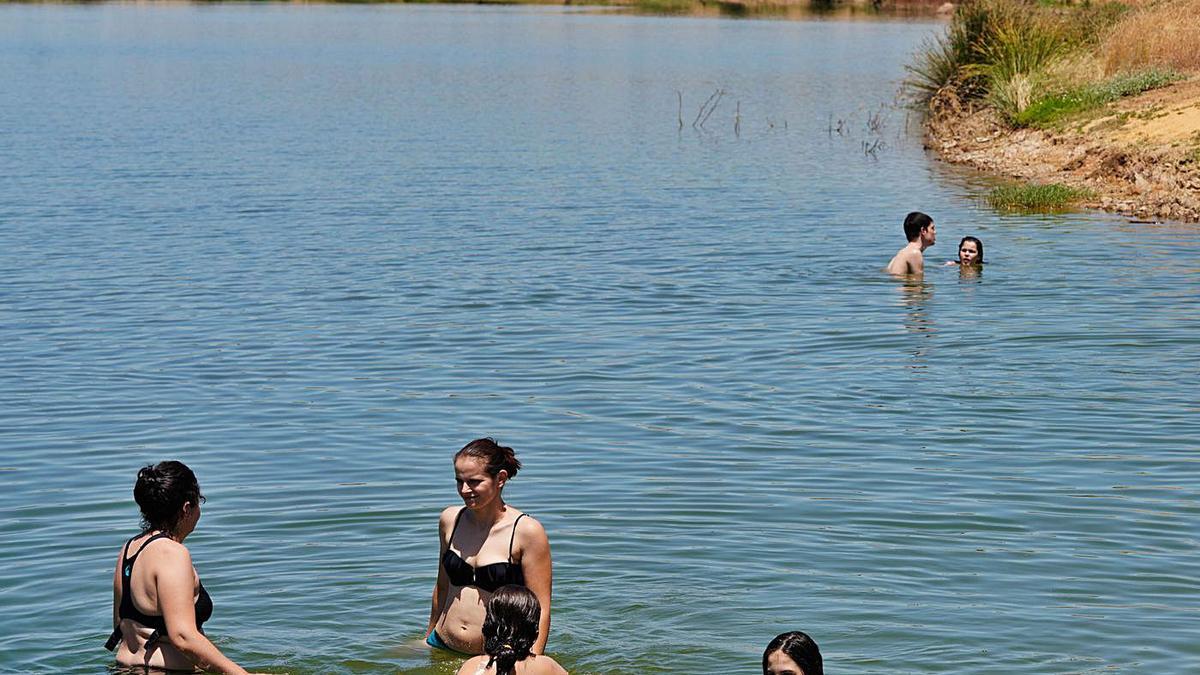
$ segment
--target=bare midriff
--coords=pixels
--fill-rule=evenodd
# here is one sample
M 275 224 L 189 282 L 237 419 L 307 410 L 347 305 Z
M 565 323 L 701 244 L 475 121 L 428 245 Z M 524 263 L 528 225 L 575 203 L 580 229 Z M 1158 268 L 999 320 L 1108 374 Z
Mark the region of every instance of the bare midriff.
M 472 586 L 461 587 L 449 585 L 447 604 L 435 627 L 438 636 L 451 648 L 464 653 L 483 654 L 482 624 L 486 615 L 486 603 L 491 594 Z

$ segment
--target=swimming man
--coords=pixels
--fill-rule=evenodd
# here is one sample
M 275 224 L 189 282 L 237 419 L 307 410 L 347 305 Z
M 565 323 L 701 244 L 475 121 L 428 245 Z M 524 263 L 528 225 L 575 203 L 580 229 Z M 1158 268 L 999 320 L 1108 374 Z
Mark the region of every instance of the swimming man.
M 887 266 L 887 271 L 892 274 L 899 275 L 923 275 L 923 251 L 927 248 L 934 245 L 936 240 L 936 231 L 934 221 L 927 215 L 920 212 L 911 212 L 906 216 L 903 226 L 908 244 L 897 253 Z

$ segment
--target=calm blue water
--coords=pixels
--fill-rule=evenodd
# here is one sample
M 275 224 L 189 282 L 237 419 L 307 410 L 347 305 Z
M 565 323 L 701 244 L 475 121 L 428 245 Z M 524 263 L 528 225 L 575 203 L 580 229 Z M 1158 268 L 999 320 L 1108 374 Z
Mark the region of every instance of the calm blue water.
M 515 447 L 528 468 L 508 487 L 508 500 L 540 517 L 552 537 L 556 581 L 551 653 L 575 673 L 757 673 L 761 649 L 780 630 L 805 629 L 819 641 L 831 673 L 1200 673 L 1199 427 L 1200 227 L 1134 224 L 1095 213 L 1040 217 L 992 214 L 980 200 L 988 182 L 928 158 L 903 110 L 889 108 L 906 59 L 939 25 L 919 22 L 784 22 L 640 17 L 557 8 L 101 5 L 0 7 L 0 670 L 7 672 L 105 673 L 113 564 L 121 542 L 138 528 L 131 483 L 140 464 L 175 457 L 195 467 L 209 500 L 189 547 L 218 608 L 208 630 L 225 652 L 251 668 L 296 673 L 451 673 L 459 662 L 407 647 L 424 630 L 436 568 L 436 513 L 456 501 L 450 457 L 466 440 L 490 434 Z M 934 266 L 922 284 L 900 284 L 879 271 L 903 241 L 899 222 L 913 208 L 934 215 L 941 239 L 927 260 L 947 260 L 962 234 L 982 236 L 990 264 L 979 278 Z M 702 129 L 691 126 L 702 103 L 717 89 L 727 92 Z

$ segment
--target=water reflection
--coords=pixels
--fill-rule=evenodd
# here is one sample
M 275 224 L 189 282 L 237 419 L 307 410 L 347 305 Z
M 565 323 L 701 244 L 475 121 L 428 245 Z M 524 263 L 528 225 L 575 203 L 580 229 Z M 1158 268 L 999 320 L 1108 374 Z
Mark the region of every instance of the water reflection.
M 958 268 L 960 280 L 974 280 L 978 281 L 982 276 L 983 268 L 981 265 L 957 265 Z
M 933 286 L 922 278 L 915 277 L 904 279 L 898 289 L 900 293 L 900 300 L 906 311 L 904 322 L 905 332 L 923 338 L 931 338 L 936 334 L 937 329 L 928 310 L 933 297 Z M 909 367 L 915 369 L 923 369 L 927 367 L 926 358 L 932 343 L 924 339 L 913 342 L 911 355 L 913 362 Z

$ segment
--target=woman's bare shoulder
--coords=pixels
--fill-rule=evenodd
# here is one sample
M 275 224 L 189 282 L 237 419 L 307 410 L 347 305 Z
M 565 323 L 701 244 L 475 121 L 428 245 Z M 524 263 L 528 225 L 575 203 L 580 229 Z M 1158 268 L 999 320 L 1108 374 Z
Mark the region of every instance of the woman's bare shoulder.
M 529 514 L 525 513 L 519 513 L 519 522 L 515 522 L 516 537 L 517 541 L 523 544 L 535 544 L 548 542 L 548 537 L 546 531 L 541 523 L 536 518 Z
M 485 662 L 486 656 L 476 656 L 469 659 L 456 671 L 456 675 L 474 675 Z
M 532 671 L 538 675 L 569 675 L 567 671 L 551 657 L 543 655 L 534 657 L 534 661 L 537 667 Z

